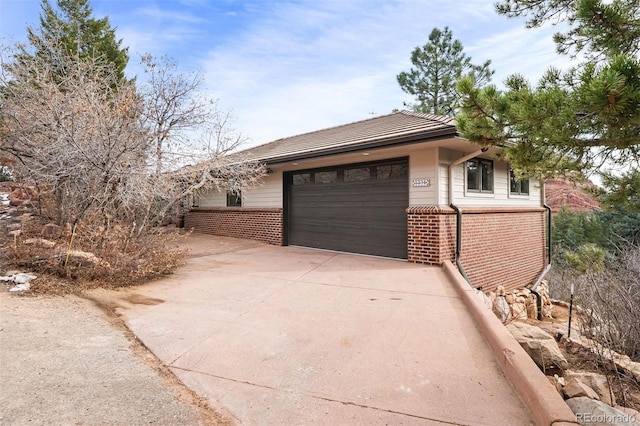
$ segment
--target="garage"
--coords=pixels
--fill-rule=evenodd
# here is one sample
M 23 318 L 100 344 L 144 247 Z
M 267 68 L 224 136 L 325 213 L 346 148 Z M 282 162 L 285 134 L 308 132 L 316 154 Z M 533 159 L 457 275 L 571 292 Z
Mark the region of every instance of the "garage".
M 408 158 L 403 158 L 380 162 L 351 164 L 343 166 L 296 171 L 284 174 L 286 210 L 285 219 L 286 243 L 293 245 L 396 258 L 407 259 L 407 221 L 405 211 L 409 204 L 408 183 Z

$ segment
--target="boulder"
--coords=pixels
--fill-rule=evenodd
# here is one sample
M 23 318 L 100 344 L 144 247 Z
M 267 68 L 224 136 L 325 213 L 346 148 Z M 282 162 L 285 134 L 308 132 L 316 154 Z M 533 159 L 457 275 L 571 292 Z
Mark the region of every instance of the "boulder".
M 580 397 L 586 397 L 592 399 L 600 400 L 599 395 L 589 386 L 582 381 L 574 377 L 567 379 L 566 384 L 563 389 L 563 393 L 567 398 Z
M 94 253 L 77 250 L 72 250 L 68 252 L 62 252 L 58 255 L 63 259 L 66 259 L 68 256 L 69 262 L 77 263 L 85 266 L 94 267 L 98 266 L 105 267 L 109 267 L 109 263 L 97 257 Z
M 47 223 L 49 224 L 44 225 L 42 229 L 41 234 L 43 237 L 50 238 L 58 238 L 62 237 L 64 230 L 64 228 L 56 224 L 52 223 Z
M 606 376 L 597 373 L 589 372 L 583 372 L 567 371 L 564 376 L 569 380 L 574 379 L 584 384 L 594 391 L 599 397 L 593 399 L 599 399 L 599 400 L 611 406 L 615 406 L 616 402 L 615 397 L 611 391 Z M 572 395 L 575 396 L 590 396 L 588 395 Z
M 568 367 L 568 362 L 559 348 L 557 343 L 553 337 L 538 327 L 520 322 L 507 323 L 507 328 L 518 342 L 534 361 L 543 371 L 557 369 L 566 370 Z
M 25 239 L 24 244 L 29 245 L 36 245 L 37 247 L 50 248 L 54 247 L 56 244 L 55 242 L 42 238 L 30 238 L 26 240 Z
M 565 401 L 576 416 L 576 420 L 582 425 L 591 426 L 609 426 L 613 425 L 624 426 L 639 426 L 640 424 L 633 416 L 609 406 L 603 402 L 585 397 L 575 397 Z
M 545 376 L 548 380 L 554 387 L 559 394 L 561 395 L 563 394 L 563 390 L 564 382 L 561 382 L 562 377 L 561 379 L 558 375 L 553 375 L 555 376 Z
M 633 418 L 634 418 L 636 422 L 640 423 L 640 412 L 631 408 L 627 407 L 624 407 L 617 405 L 614 408 L 620 411 L 629 415 Z
M 526 306 L 527 308 L 527 317 L 531 319 L 537 319 L 538 313 L 538 311 L 537 304 L 535 296 L 530 296 L 527 300 Z
M 511 318 L 511 309 L 504 296 L 497 296 L 493 304 L 493 312 L 503 323 L 507 321 Z
M 8 197 L 10 206 L 14 206 L 18 207 L 23 205 L 30 200 L 30 196 L 26 190 L 21 188 L 17 188 L 9 193 Z
M 517 319 L 526 320 L 527 318 L 527 308 L 525 304 L 526 303 L 516 302 L 512 304 L 511 305 L 511 312 L 512 318 Z

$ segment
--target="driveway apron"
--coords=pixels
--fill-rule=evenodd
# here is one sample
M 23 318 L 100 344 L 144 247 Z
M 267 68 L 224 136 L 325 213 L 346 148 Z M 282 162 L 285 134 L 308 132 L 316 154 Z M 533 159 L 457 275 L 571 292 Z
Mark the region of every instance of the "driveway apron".
M 238 423 L 249 425 L 292 425 L 315 424 L 329 425 L 442 424 L 469 425 L 533 425 L 531 416 L 503 374 L 494 355 L 440 267 L 410 264 L 402 261 L 294 247 L 278 247 L 245 240 L 193 234 L 187 243 L 192 249 L 187 265 L 167 278 L 117 294 L 121 314 L 130 328 L 184 383 Z

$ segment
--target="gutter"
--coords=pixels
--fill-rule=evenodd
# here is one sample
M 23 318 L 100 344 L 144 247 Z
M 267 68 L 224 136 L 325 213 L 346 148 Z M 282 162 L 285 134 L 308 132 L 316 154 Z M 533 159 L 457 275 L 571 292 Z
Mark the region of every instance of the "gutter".
M 396 136 L 391 138 L 381 138 L 363 143 L 359 143 L 348 145 L 342 145 L 324 148 L 315 152 L 305 151 L 279 155 L 272 157 L 257 158 L 256 160 L 264 163 L 268 165 L 281 163 L 291 161 L 303 160 L 331 155 L 350 153 L 364 150 L 402 145 L 452 138 L 458 135 L 454 127 L 442 129 L 431 130 L 405 135 Z M 242 152 L 237 153 L 242 155 Z
M 456 213 L 456 235 L 455 258 L 455 263 L 460 273 L 468 284 L 473 287 L 472 283 L 468 277 L 460 260 L 462 229 L 462 212 L 460 208 L 453 203 L 453 168 L 462 163 L 478 156 L 487 151 L 488 148 L 483 148 L 472 153 L 455 160 L 448 165 L 448 199 L 450 207 L 454 209 Z

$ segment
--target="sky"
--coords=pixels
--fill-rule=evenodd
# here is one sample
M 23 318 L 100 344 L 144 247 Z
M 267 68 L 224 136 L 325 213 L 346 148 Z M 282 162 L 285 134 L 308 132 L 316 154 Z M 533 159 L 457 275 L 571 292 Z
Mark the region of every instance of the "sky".
M 202 73 L 207 93 L 218 100 L 220 108 L 233 114 L 235 128 L 250 138 L 247 147 L 290 136 L 387 114 L 412 102 L 412 97 L 401 90 L 395 78 L 398 74 L 411 68 L 410 55 L 414 48 L 425 44 L 432 29 L 448 26 L 476 65 L 490 59 L 495 72 L 493 83 L 500 87 L 507 76 L 518 72 L 534 83 L 550 65 L 565 68 L 571 65 L 568 58 L 556 55 L 552 37 L 557 28 L 526 29 L 523 20 L 506 18 L 495 13 L 492 0 L 155 0 L 91 0 L 95 18 L 107 16 L 123 46 L 129 46 L 130 61 L 126 73 L 131 77 L 141 72 L 139 54 L 166 55 L 176 60 L 183 71 Z M 40 0 L 0 0 L 0 35 L 4 44 L 26 40 L 26 26 L 39 27 Z

